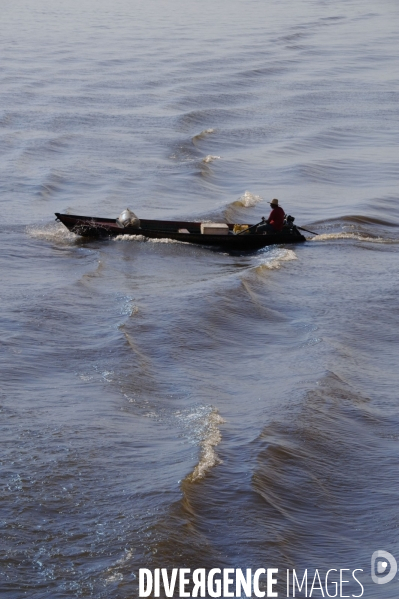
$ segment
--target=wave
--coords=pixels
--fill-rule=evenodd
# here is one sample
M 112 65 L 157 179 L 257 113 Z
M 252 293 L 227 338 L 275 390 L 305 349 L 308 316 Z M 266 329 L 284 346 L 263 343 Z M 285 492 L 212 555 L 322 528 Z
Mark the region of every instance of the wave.
M 346 531 L 357 530 L 357 542 L 363 544 L 383 538 L 383 530 L 376 534 L 375 529 L 362 525 L 370 512 L 381 513 L 387 509 L 390 519 L 394 516 L 396 505 L 383 489 L 379 491 L 380 480 L 393 481 L 393 464 L 391 456 L 387 451 L 387 439 L 393 427 L 390 417 L 377 416 L 369 399 L 333 372 L 327 372 L 318 383 L 316 388 L 306 393 L 298 413 L 295 408 L 291 418 L 285 414 L 283 421 L 276 421 L 265 427 L 259 438 L 260 449 L 257 459 L 258 464 L 252 479 L 252 488 L 262 502 L 262 532 L 276 543 L 281 552 L 281 560 L 295 561 L 303 551 L 303 538 L 327 565 L 330 559 L 355 559 L 357 547 L 353 547 L 353 537 Z
M 216 408 L 213 408 L 204 421 L 202 431 L 200 435 L 201 439 L 201 452 L 200 459 L 198 463 L 191 474 L 186 477 L 186 481 L 190 482 L 194 482 L 204 478 L 204 477 L 210 469 L 221 462 L 215 451 L 215 447 L 221 442 L 221 434 L 219 426 L 225 422 L 218 412 Z
M 260 79 L 264 77 L 275 76 L 273 75 L 281 74 L 292 68 L 295 63 L 295 60 L 287 60 L 281 59 L 268 66 L 248 69 L 247 70 L 239 71 L 236 75 L 240 80 L 244 78 L 249 79 Z
M 296 180 L 298 185 L 302 180 L 308 184 L 311 182 L 321 184 L 325 184 L 343 187 L 348 187 L 355 185 L 358 189 L 363 188 L 369 188 L 376 185 L 377 181 L 386 185 L 397 180 L 399 175 L 399 169 L 397 164 L 393 162 L 373 162 L 367 159 L 357 158 L 351 158 L 330 159 L 318 160 L 310 160 L 307 162 L 294 162 L 289 165 L 281 166 L 278 170 L 280 176 L 286 179 L 292 179 Z M 309 117 L 308 113 L 300 112 L 298 119 L 303 121 Z
M 202 159 L 202 162 L 205 163 L 210 163 L 216 160 L 222 158 L 219 156 L 211 155 L 207 155 L 206 157 Z
M 107 568 L 105 572 L 105 578 L 104 583 L 108 584 L 121 581 L 124 577 L 122 572 L 120 570 L 124 568 L 133 558 L 133 551 L 130 549 L 125 549 L 125 554 L 118 560 L 117 560 L 113 566 Z
M 184 140 L 178 144 L 174 144 L 172 152 L 170 156 L 171 159 L 189 163 L 200 160 L 200 155 L 199 151 L 191 141 Z
M 330 233 L 320 234 L 309 239 L 309 241 L 315 241 L 319 242 L 332 240 L 339 239 L 350 239 L 367 242 L 375 243 L 390 244 L 395 243 L 394 240 L 378 237 L 371 237 L 363 234 L 357 233 L 351 233 L 342 232 L 338 233 Z
M 372 217 L 361 215 L 351 214 L 353 215 L 345 215 L 341 217 L 337 218 L 329 219 L 321 221 L 315 221 L 312 225 L 322 224 L 325 226 L 326 224 L 335 225 L 339 225 L 343 223 L 355 224 L 376 225 L 386 226 L 393 227 L 398 227 L 397 223 L 392 222 L 392 220 L 387 220 L 380 218 Z M 398 202 L 391 198 L 391 203 L 396 204 Z
M 221 462 L 215 451 L 215 447 L 220 443 L 221 435 L 219 427 L 223 421 L 216 409 L 203 406 L 193 411 L 188 410 L 181 414 L 182 423 L 183 427 L 189 426 L 195 439 L 199 431 L 202 438 L 201 443 L 201 453 L 199 461 L 193 472 L 180 481 L 180 496 L 170 504 L 168 509 L 159 513 L 150 526 L 143 533 L 143 543 L 145 550 L 145 559 L 149 567 L 172 567 L 183 558 L 185 566 L 194 569 L 200 564 L 204 567 L 210 569 L 215 562 L 220 563 L 220 556 L 206 532 L 201 529 L 201 512 L 205 501 L 209 501 L 207 485 L 200 483 L 215 465 Z
M 39 185 L 36 193 L 41 199 L 45 200 L 50 199 L 54 196 L 61 191 L 65 189 L 68 183 L 67 179 L 62 175 L 56 172 L 52 171 L 46 177 L 44 182 Z
M 222 438 L 220 427 L 225 421 L 220 415 L 218 410 L 214 407 L 209 405 L 195 405 L 188 408 L 169 411 L 165 409 L 164 404 L 155 399 L 151 401 L 147 399 L 142 400 L 130 392 L 123 392 L 124 396 L 130 404 L 134 404 L 136 409 L 140 410 L 142 417 L 149 418 L 177 429 L 179 437 L 184 439 L 191 445 L 195 445 L 200 448 L 199 460 L 191 472 L 185 476 L 183 480 L 179 481 L 185 489 L 186 483 L 196 482 L 204 478 L 211 469 L 222 461 L 218 456 L 215 449 L 220 443 Z M 124 334 L 129 345 L 139 360 L 141 369 L 149 369 L 150 357 L 144 354 L 131 335 L 124 330 Z
M 233 206 L 241 206 L 247 208 L 249 207 L 253 207 L 262 201 L 262 197 L 258 195 L 252 193 L 248 191 L 244 191 L 246 192 L 236 201 L 232 203 Z
M 253 193 L 249 191 L 245 191 L 243 195 L 236 200 L 228 204 L 223 211 L 223 216 L 227 222 L 235 222 L 236 218 L 240 218 L 240 213 L 242 213 L 243 209 L 252 208 L 259 204 L 263 199 L 262 197 Z
M 310 225 L 312 229 L 324 229 L 325 233 L 320 233 L 308 240 L 315 241 L 324 241 L 344 239 L 350 239 L 367 242 L 385 244 L 393 244 L 398 243 L 397 235 L 392 235 L 392 228 L 396 229 L 398 225 L 395 221 L 382 219 L 384 218 L 354 214 L 350 214 L 321 221 L 315 221 Z M 391 233 L 388 238 L 386 234 L 386 227 L 390 228 Z M 391 198 L 386 198 L 387 203 L 393 203 Z
M 59 135 L 53 138 L 46 141 L 43 149 L 48 151 L 52 153 L 61 153 L 65 151 L 65 150 L 69 148 L 74 139 L 75 135 L 71 134 L 66 135 Z
M 200 160 L 205 163 L 213 161 L 215 159 L 220 158 L 220 156 L 215 156 L 209 155 L 202 159 L 201 158 L 199 149 L 196 147 L 198 142 L 214 132 L 215 130 L 211 128 L 202 131 L 190 139 L 185 138 L 184 140 L 176 144 L 173 144 L 173 149 L 170 158 L 185 162 L 191 162 Z
M 280 37 L 279 37 L 277 41 L 288 42 L 292 42 L 309 37 L 310 34 L 299 31 L 293 33 L 284 35 Z
M 349 130 L 343 127 L 339 127 L 335 126 L 324 129 L 316 133 L 308 134 L 293 140 L 289 140 L 280 147 L 276 149 L 276 152 L 283 155 L 287 155 L 289 153 L 293 155 L 303 155 L 305 149 L 313 150 L 317 148 L 333 149 L 338 148 L 342 150 L 343 147 L 350 148 L 358 148 L 360 143 L 363 147 L 367 144 L 371 146 L 376 143 L 374 139 L 362 129 L 357 130 L 353 128 Z
M 192 137 L 192 141 L 195 145 L 195 142 L 205 138 L 207 136 L 215 132 L 215 129 L 211 128 L 209 128 L 202 131 L 198 134 Z
M 182 410 L 177 410 L 168 414 L 162 406 L 146 401 L 142 403 L 135 397 L 125 393 L 124 395 L 129 402 L 135 404 L 136 408 L 141 409 L 143 417 L 154 419 L 165 424 L 168 423 L 179 430 L 179 436 L 183 437 L 191 444 L 196 444 L 201 448 L 198 462 L 193 469 L 182 481 L 183 487 L 188 483 L 196 482 L 204 478 L 211 469 L 222 461 L 218 456 L 215 449 L 220 443 L 222 438 L 220 427 L 225 421 L 220 415 L 217 409 L 211 406 L 200 405 Z M 149 359 L 137 347 L 130 336 L 125 333 L 130 346 L 139 358 L 143 368 Z
M 184 564 L 194 569 L 200 562 L 205 567 L 210 566 L 219 557 L 218 553 L 209 541 L 208 535 L 200 528 L 201 506 L 207 496 L 206 485 L 197 483 L 203 480 L 213 467 L 221 462 L 214 449 L 221 441 L 220 425 L 224 422 L 215 407 L 203 405 L 175 412 L 173 417 L 179 420 L 181 434 L 194 444 L 200 439 L 201 451 L 199 461 L 194 470 L 181 481 L 179 497 L 170 504 L 166 512 L 160 512 L 154 522 L 144 532 L 145 562 L 153 567 L 171 567 L 184 556 Z M 116 575 L 120 572 L 122 568 L 116 567 Z
M 262 271 L 263 269 L 272 270 L 279 269 L 281 266 L 281 264 L 288 261 L 297 260 L 298 258 L 294 251 L 289 249 L 280 249 L 278 250 L 272 250 L 272 252 L 269 251 L 267 257 L 261 255 L 258 259 L 260 263 L 255 267 L 255 271 Z

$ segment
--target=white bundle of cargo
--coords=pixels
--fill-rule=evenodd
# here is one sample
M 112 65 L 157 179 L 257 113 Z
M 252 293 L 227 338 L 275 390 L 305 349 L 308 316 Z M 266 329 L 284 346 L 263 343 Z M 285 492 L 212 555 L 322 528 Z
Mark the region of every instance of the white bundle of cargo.
M 130 209 L 126 208 L 119 216 L 116 220 L 117 225 L 122 228 L 125 228 L 129 226 L 137 228 L 141 227 L 140 226 L 140 221 L 138 218 Z
M 227 224 L 221 223 L 201 223 L 201 234 L 212 235 L 228 235 L 229 231 L 229 228 Z

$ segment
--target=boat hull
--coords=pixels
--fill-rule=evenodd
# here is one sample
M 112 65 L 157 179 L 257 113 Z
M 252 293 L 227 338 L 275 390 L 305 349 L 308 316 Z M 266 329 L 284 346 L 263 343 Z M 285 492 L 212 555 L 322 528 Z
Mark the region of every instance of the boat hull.
M 140 219 L 141 228 L 137 228 L 129 226 L 122 228 L 117 224 L 116 219 L 71 215 L 56 213 L 56 217 L 73 233 L 86 237 L 104 238 L 122 235 L 141 236 L 151 239 L 170 239 L 182 242 L 202 245 L 219 247 L 231 250 L 244 251 L 253 251 L 269 245 L 300 243 L 306 241 L 305 237 L 298 232 L 295 228 L 272 234 L 243 233 L 238 235 L 233 233 L 234 224 L 229 224 L 229 234 L 222 235 L 200 234 L 200 223 L 184 221 L 164 221 Z M 185 229 L 189 232 L 179 232 L 179 229 Z

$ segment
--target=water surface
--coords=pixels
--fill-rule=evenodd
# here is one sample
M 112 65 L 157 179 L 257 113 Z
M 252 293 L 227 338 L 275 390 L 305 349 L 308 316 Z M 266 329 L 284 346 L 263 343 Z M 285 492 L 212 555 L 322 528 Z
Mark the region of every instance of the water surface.
M 398 6 L 392 2 L 241 1 L 219 2 L 69 1 L 59 6 L 45 0 L 23 0 L 2 6 L 0 119 L 1 257 L 1 399 L 0 585 L 2 598 L 58 599 L 62 597 L 135 598 L 139 567 L 325 568 L 364 568 L 365 597 L 396 598 L 397 582 L 374 587 L 369 574 L 370 554 L 382 548 L 399 557 L 397 502 L 398 422 L 397 392 L 398 268 Z M 127 206 L 144 218 L 259 222 L 273 197 L 305 227 L 321 234 L 302 246 L 272 247 L 243 256 L 183 244 L 128 240 L 90 241 L 75 236 L 54 220 L 53 212 L 115 217 Z

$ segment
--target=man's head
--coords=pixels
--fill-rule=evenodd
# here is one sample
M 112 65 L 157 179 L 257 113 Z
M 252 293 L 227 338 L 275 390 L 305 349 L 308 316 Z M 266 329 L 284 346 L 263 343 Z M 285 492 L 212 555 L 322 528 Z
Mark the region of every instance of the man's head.
M 274 199 L 270 202 L 270 206 L 273 207 L 278 207 L 278 199 Z

